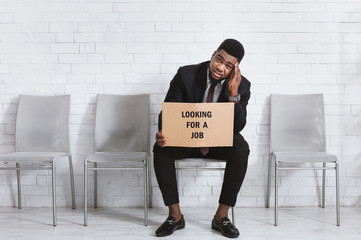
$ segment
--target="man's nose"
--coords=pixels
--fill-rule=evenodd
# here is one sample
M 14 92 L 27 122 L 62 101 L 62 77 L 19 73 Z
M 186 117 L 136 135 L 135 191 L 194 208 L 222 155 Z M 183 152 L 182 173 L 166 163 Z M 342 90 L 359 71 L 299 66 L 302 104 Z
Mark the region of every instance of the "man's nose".
M 217 70 L 221 72 L 223 72 L 224 68 L 223 64 L 220 64 L 217 66 Z

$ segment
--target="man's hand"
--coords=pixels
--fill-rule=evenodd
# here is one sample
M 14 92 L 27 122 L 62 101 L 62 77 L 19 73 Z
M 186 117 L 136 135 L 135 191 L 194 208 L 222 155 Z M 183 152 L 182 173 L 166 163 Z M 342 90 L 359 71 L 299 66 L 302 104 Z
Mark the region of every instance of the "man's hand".
M 166 146 L 164 145 L 167 144 L 167 137 L 166 139 L 165 135 L 163 135 L 161 131 L 160 131 L 156 133 L 156 137 L 155 138 L 158 145 L 158 146 L 162 147 Z
M 238 94 L 238 88 L 241 82 L 241 74 L 238 63 L 237 63 L 233 72 L 231 75 L 228 85 L 229 95 L 233 97 L 236 97 Z

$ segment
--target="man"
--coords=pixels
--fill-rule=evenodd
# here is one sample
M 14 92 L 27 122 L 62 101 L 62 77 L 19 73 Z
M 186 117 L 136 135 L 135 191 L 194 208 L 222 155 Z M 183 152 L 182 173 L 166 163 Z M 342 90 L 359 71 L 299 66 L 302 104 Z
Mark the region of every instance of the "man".
M 246 123 L 246 108 L 250 95 L 250 82 L 240 74 L 239 64 L 244 55 L 244 49 L 241 43 L 233 39 L 226 39 L 213 54 L 211 60 L 200 64 L 181 67 L 176 74 L 170 84 L 170 87 L 165 98 L 165 102 L 185 102 L 190 103 L 213 102 L 234 102 L 234 128 L 233 147 L 188 148 L 182 147 L 164 147 L 167 143 L 167 138 L 162 132 L 162 113 L 159 114 L 159 122 L 158 126 L 159 130 L 156 134 L 156 142 L 154 146 L 154 166 L 157 179 L 163 198 L 165 204 L 169 209 L 169 215 L 165 222 L 156 230 L 156 236 L 166 236 L 171 234 L 176 230 L 181 229 L 185 227 L 185 221 L 180 209 L 175 170 L 175 159 L 187 158 L 191 157 L 196 158 L 213 158 L 226 160 L 226 165 L 221 193 L 219 201 L 219 205 L 211 224 L 212 228 L 221 232 L 224 236 L 233 238 L 238 237 L 239 233 L 236 227 L 232 224 L 228 218 L 228 210 L 235 205 L 237 196 L 246 173 L 249 151 L 249 147 L 247 143 L 239 133 L 244 127 Z

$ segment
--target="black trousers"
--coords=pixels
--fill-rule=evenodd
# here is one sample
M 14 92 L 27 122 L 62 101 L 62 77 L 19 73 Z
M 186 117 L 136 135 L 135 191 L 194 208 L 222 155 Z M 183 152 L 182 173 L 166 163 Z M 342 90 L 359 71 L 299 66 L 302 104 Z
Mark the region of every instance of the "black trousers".
M 204 157 L 200 152 L 199 148 L 171 147 L 159 147 L 156 142 L 153 149 L 154 155 L 154 167 L 158 183 L 166 206 L 179 203 L 179 199 L 177 185 L 175 167 L 175 159 L 190 158 L 212 158 L 226 160 L 226 166 L 224 175 L 222 188 L 220 196 L 219 203 L 229 206 L 235 206 L 237 195 L 245 178 L 248 163 L 249 149 L 248 144 L 240 134 L 234 134 L 233 143 L 233 147 L 213 147 L 209 148 L 209 151 Z

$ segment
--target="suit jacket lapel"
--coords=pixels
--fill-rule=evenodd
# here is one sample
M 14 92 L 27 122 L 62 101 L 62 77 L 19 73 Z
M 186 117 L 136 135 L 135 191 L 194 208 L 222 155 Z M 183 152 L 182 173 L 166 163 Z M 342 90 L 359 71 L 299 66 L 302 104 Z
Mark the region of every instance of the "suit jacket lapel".
M 197 103 L 203 102 L 203 99 L 207 84 L 207 71 L 210 62 L 208 61 L 201 65 L 196 75 L 196 77 L 194 87 L 194 98 Z

